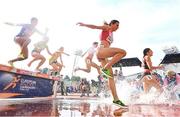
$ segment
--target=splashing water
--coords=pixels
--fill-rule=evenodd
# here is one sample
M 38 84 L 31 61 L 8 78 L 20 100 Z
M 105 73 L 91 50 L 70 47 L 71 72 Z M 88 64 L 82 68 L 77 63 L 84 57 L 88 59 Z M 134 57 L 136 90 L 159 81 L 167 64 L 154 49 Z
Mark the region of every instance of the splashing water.
M 118 84 L 116 84 L 117 90 L 117 91 L 119 98 L 127 104 L 180 104 L 180 99 L 178 98 L 180 90 L 180 86 L 177 86 L 177 90 L 175 92 L 171 91 L 168 91 L 168 90 L 164 88 L 164 91 L 161 93 L 157 93 L 155 88 L 152 87 L 148 94 L 145 94 L 142 90 L 136 89 L 138 88 L 130 83 L 128 83 L 125 79 Z

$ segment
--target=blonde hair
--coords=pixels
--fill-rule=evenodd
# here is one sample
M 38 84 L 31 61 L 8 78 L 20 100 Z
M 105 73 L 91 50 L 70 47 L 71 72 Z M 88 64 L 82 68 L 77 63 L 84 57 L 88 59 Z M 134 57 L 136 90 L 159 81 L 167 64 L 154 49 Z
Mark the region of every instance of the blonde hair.
M 176 75 L 176 72 L 172 71 L 173 70 L 168 70 L 166 73 L 167 76 L 172 76 Z

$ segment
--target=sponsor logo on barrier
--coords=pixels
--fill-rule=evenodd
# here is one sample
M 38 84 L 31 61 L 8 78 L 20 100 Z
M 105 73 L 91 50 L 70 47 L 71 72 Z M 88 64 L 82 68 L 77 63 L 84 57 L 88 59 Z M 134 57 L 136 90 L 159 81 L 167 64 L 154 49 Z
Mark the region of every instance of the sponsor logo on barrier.
M 24 79 L 21 79 L 20 88 L 20 90 L 27 90 L 36 89 L 36 81 Z
M 10 83 L 5 86 L 3 90 L 14 89 L 17 85 L 17 84 L 20 80 L 20 76 L 12 76 L 12 79 Z

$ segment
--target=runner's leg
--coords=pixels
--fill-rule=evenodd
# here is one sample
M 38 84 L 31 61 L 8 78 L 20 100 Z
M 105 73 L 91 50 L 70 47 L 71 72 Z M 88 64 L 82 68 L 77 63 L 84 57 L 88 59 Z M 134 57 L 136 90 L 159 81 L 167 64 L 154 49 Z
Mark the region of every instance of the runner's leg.
M 113 58 L 109 61 L 108 62 L 104 67 L 106 69 L 112 67 L 112 65 L 114 65 L 116 63 L 122 58 L 126 55 L 126 51 L 122 49 L 118 48 L 100 48 L 97 55 L 98 58 L 107 58 L 111 57 Z
M 85 59 L 86 67 L 87 68 L 79 68 L 75 71 L 80 70 L 81 70 L 85 72 L 90 73 L 91 69 L 91 61 L 89 59 Z

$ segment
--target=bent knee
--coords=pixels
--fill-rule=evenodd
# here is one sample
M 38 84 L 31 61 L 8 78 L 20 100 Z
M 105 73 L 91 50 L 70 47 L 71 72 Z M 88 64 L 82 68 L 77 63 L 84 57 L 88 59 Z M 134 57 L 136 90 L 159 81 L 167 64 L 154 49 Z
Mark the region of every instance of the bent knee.
M 40 59 L 44 62 L 47 60 L 45 59 L 47 58 L 43 57 Z
M 126 56 L 127 52 L 125 50 L 121 50 L 123 51 L 121 52 L 124 58 Z
M 105 58 L 98 58 L 97 56 L 98 61 L 100 62 L 105 61 Z

